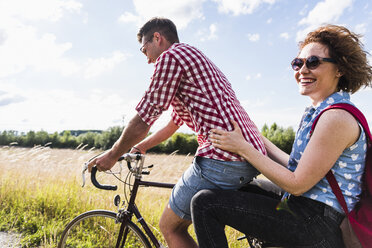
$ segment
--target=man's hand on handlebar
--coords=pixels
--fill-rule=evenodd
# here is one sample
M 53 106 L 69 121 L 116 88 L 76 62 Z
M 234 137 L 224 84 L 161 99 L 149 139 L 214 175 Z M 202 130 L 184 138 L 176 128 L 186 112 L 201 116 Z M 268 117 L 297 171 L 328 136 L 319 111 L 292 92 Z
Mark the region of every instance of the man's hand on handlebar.
M 111 169 L 115 164 L 117 162 L 117 158 L 112 155 L 112 151 L 110 150 L 109 150 L 98 156 L 88 163 L 88 171 L 91 172 L 92 167 L 96 166 L 99 172 L 100 171 L 106 171 Z

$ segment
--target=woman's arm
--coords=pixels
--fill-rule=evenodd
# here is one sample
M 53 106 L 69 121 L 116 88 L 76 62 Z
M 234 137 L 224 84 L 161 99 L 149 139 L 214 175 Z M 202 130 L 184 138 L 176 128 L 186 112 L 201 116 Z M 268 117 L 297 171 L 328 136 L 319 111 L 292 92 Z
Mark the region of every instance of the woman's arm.
M 360 134 L 360 130 L 357 122 L 352 115 L 343 110 L 329 110 L 321 116 L 310 140 L 298 164 L 297 169 L 293 172 L 282 166 L 277 162 L 263 155 L 259 152 L 251 145 L 245 141 L 237 124 L 233 122 L 235 130 L 231 132 L 219 130 L 211 130 L 214 132 L 210 136 L 212 142 L 216 147 L 236 153 L 242 156 L 260 171 L 263 175 L 288 192 L 294 195 L 300 195 L 307 191 L 320 181 L 332 167 L 345 148 L 351 146 L 358 138 Z
M 269 157 L 270 158 L 281 165 L 285 167 L 287 166 L 289 159 L 289 155 L 283 151 L 274 144 L 268 139 L 266 137 L 262 136 L 265 146 L 267 152 Z

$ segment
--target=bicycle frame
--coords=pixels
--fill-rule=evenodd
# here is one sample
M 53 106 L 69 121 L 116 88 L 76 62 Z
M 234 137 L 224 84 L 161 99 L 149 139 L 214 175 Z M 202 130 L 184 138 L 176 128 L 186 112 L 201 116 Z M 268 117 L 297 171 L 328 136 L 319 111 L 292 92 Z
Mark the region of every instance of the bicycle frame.
M 149 171 L 142 171 L 144 162 L 144 155 L 140 154 L 133 154 L 127 153 L 120 157 L 118 161 L 126 160 L 130 172 L 132 172 L 135 177 L 134 182 L 130 191 L 131 194 L 129 199 L 127 209 L 119 209 L 117 215 L 117 222 L 121 223 L 118 237 L 116 241 L 116 248 L 124 247 L 127 237 L 129 228 L 124 228 L 129 224 L 139 226 L 131 222 L 133 215 L 137 218 L 137 220 L 141 225 L 144 231 L 144 235 L 147 235 L 151 242 L 156 248 L 160 248 L 165 247 L 157 239 L 144 219 L 141 214 L 135 203 L 135 201 L 139 187 L 140 186 L 164 188 L 172 189 L 176 184 L 155 182 L 153 181 L 142 181 L 142 174 L 149 174 Z M 99 189 L 110 190 L 116 190 L 118 186 L 100 184 L 96 179 L 97 168 L 93 166 L 91 173 L 91 180 L 93 185 Z M 256 243 L 255 239 L 245 236 L 237 240 L 247 239 L 249 244 L 253 247 L 261 247 L 261 243 Z M 86 162 L 82 172 L 83 183 L 83 187 L 85 183 L 85 178 L 84 173 L 88 168 L 88 164 L 94 157 L 87 162 Z M 115 205 L 119 207 L 120 197 L 117 203 L 115 196 Z M 135 166 L 131 167 L 131 162 L 135 162 Z M 153 165 L 146 167 L 150 169 Z
M 124 233 L 124 228 L 126 225 L 128 220 L 131 220 L 133 215 L 137 218 L 138 222 L 140 223 L 146 234 L 154 245 L 155 247 L 160 248 L 162 244 L 159 242 L 155 236 L 142 216 L 138 208 L 136 207 L 135 202 L 139 186 L 155 187 L 164 188 L 169 188 L 169 189 L 173 188 L 175 184 L 163 183 L 147 181 L 142 181 L 140 177 L 135 177 L 135 179 L 132 190 L 131 189 L 131 194 L 126 211 L 122 212 L 122 216 L 119 217 L 122 221 L 116 245 L 116 248 L 123 247 L 125 243 L 126 239 L 127 233 Z M 121 247 L 120 245 L 121 242 Z
M 134 214 L 138 221 L 141 225 L 147 235 L 156 248 L 162 247 L 162 244 L 158 241 L 146 222 L 140 213 L 139 209 L 135 206 L 135 201 L 139 187 L 140 186 L 167 188 L 172 189 L 175 184 L 155 182 L 153 181 L 142 181 L 142 175 L 150 173 L 142 170 L 144 165 L 144 154 L 133 154 L 127 153 L 120 157 L 118 161 L 126 160 L 129 171 L 133 173 L 135 177 L 133 187 L 130 191 L 131 195 L 126 209 L 119 209 L 117 216 L 117 220 L 121 223 L 119 233 L 116 244 L 116 248 L 124 247 L 126 240 L 128 229 L 124 230 L 129 220 L 130 222 Z M 107 185 L 101 184 L 97 181 L 96 176 L 97 168 L 92 166 L 91 174 L 91 178 L 92 184 L 96 187 L 100 189 L 109 190 L 116 190 L 118 186 L 112 185 Z M 85 185 L 85 172 L 88 168 L 88 163 L 96 157 L 92 157 L 88 162 L 86 162 L 82 172 L 83 186 Z M 134 162 L 134 167 L 131 166 L 131 162 Z

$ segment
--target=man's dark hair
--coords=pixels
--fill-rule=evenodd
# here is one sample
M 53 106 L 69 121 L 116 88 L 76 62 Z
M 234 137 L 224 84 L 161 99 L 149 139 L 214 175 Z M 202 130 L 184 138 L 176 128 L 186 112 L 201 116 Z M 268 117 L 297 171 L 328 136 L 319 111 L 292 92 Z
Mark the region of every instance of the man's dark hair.
M 155 32 L 158 32 L 168 40 L 171 44 L 175 43 L 179 43 L 179 37 L 178 39 L 177 29 L 174 23 L 170 20 L 166 18 L 156 17 L 155 17 L 151 19 L 141 27 L 137 35 L 137 39 L 141 44 L 143 36 L 144 37 L 148 38 L 147 37 L 151 35 Z

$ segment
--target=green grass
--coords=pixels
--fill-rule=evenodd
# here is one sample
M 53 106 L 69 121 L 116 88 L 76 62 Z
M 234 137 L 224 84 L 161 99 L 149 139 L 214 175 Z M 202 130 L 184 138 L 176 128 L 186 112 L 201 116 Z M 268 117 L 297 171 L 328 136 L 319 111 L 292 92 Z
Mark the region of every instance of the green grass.
M 88 209 L 94 208 L 94 204 L 82 200 L 79 195 L 77 185 L 73 183 L 69 185 L 45 185 L 35 184 L 24 181 L 13 181 L 9 174 L 6 178 L 1 178 L 0 195 L 1 202 L 0 205 L 0 231 L 13 231 L 22 233 L 23 237 L 21 241 L 24 247 L 37 247 L 41 245 L 45 247 L 49 246 L 54 247 L 58 237 L 64 226 L 69 220 L 73 216 Z
M 0 200 L 0 231 L 10 231 L 20 233 L 22 247 L 56 247 L 64 228 L 74 217 L 88 210 L 101 209 L 116 211 L 113 201 L 115 195 L 120 193 L 123 201 L 122 186 L 115 192 L 109 192 L 95 189 L 87 179 L 87 187 L 81 188 L 81 164 L 92 156 L 92 152 L 73 150 L 36 149 L 6 148 L 2 147 L 0 151 Z M 164 244 L 165 242 L 159 230 L 158 224 L 162 212 L 167 203 L 171 191 L 167 189 L 147 188 L 140 188 L 137 200 L 137 205 L 146 221 L 152 229 L 157 238 Z M 165 180 L 173 184 L 189 164 L 192 158 L 181 156 L 152 155 L 147 157 L 148 164 L 153 163 L 157 166 L 146 180 Z M 235 241 L 242 234 L 228 227 L 227 234 L 229 241 L 230 247 L 246 247 L 246 241 Z M 190 226 L 190 232 L 195 238 L 194 229 Z M 112 183 L 120 183 L 114 179 L 107 182 Z M 101 179 L 106 182 L 107 177 Z M 168 167 L 171 162 L 172 168 Z M 169 172 L 168 176 L 164 175 Z

